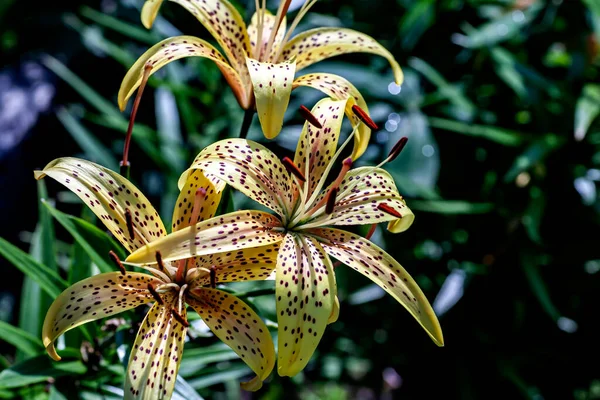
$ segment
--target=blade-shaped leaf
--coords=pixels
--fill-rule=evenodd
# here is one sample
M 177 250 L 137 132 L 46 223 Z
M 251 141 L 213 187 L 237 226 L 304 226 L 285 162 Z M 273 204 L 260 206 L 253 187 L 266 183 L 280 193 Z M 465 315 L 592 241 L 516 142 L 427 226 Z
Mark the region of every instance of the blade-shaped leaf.
M 35 337 L 28 332 L 13 326 L 3 321 L 0 321 L 0 336 L 2 340 L 14 346 L 29 356 L 34 356 L 45 351 L 39 339 Z
M 42 355 L 15 365 L 10 368 L 5 370 L 0 373 L 0 389 L 14 388 L 46 381 L 50 378 L 54 378 L 62 376 L 67 376 L 80 375 L 85 373 L 87 369 L 81 361 L 53 362 L 47 355 Z

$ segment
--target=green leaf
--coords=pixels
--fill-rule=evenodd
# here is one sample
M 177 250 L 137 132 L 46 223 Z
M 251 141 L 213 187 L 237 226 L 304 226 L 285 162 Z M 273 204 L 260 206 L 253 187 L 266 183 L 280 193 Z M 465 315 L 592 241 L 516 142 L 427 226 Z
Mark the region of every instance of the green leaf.
M 505 129 L 482 125 L 470 124 L 460 122 L 441 118 L 429 117 L 428 120 L 431 127 L 447 130 L 470 136 L 479 137 L 507 146 L 518 146 L 526 139 L 526 135 L 522 133 Z
M 38 262 L 32 257 L 4 239 L 0 237 L 0 254 L 26 275 L 30 277 L 39 284 L 41 288 L 53 298 L 56 298 L 68 285 L 57 273 L 46 266 Z
M 600 85 L 596 84 L 588 84 L 584 86 L 582 93 L 577 102 L 575 113 L 575 122 L 574 133 L 575 139 L 579 141 L 583 140 L 586 135 L 588 130 L 592 123 L 598 116 L 600 112 Z
M 565 138 L 550 134 L 548 134 L 532 143 L 525 151 L 522 155 L 518 156 L 509 170 L 504 177 L 504 181 L 508 183 L 512 181 L 522 172 L 526 171 L 535 164 L 543 161 L 550 153 L 563 146 L 566 142 Z
M 65 108 L 59 108 L 56 114 L 59 120 L 77 143 L 86 154 L 86 158 L 113 170 L 118 170 L 118 164 L 110 151 L 90 132 L 84 127 L 78 119 Z
M 190 384 L 179 375 L 177 375 L 176 382 L 173 395 L 173 400 L 203 400 L 203 399 Z
M 490 212 L 494 209 L 494 203 L 472 203 L 464 201 L 440 200 L 410 200 L 408 204 L 411 209 L 421 211 L 445 214 L 482 214 Z
M 188 379 L 188 383 L 195 389 L 200 389 L 217 384 L 225 382 L 229 380 L 235 379 L 239 379 L 245 376 L 249 376 L 251 373 L 247 366 L 239 364 L 234 365 L 236 366 L 232 366 L 226 370 L 213 373 L 207 374 L 201 377 L 193 379 Z
M 49 396 L 49 400 L 68 400 L 67 397 L 57 390 L 55 386 L 51 386 Z
M 50 205 L 46 203 L 45 205 L 52 215 L 74 238 L 79 243 L 89 256 L 102 272 L 111 272 L 116 269 L 111 262 L 108 255 L 109 251 L 113 251 L 118 255 L 120 259 L 125 259 L 126 255 L 122 247 L 104 232 L 90 223 L 79 218 L 63 213 Z
M 554 306 L 547 288 L 547 286 L 542 277 L 538 266 L 543 263 L 539 256 L 528 254 L 524 254 L 521 258 L 524 273 L 525 273 L 527 280 L 534 294 L 537 298 L 545 312 L 556 322 L 560 319 L 562 315 L 558 309 Z
M 22 329 L 13 326 L 3 321 L 0 321 L 0 336 L 2 340 L 14 346 L 29 356 L 34 356 L 40 353 L 44 352 L 44 347 L 39 339 Z
M 0 389 L 7 389 L 20 387 L 46 381 L 51 378 L 56 378 L 62 376 L 80 375 L 85 373 L 87 369 L 81 361 L 66 361 L 54 362 L 46 355 L 42 355 L 14 365 L 10 368 L 5 370 L 0 373 Z
M 104 27 L 119 33 L 122 35 L 149 45 L 153 45 L 160 41 L 161 37 L 152 32 L 137 26 L 137 25 L 129 23 L 93 9 L 87 6 L 81 6 L 81 15 Z
M 230 348 L 222 343 L 221 343 L 208 347 L 192 348 L 190 349 L 186 348 L 181 363 L 179 373 L 182 377 L 188 378 L 193 376 L 205 368 L 207 364 L 238 359 L 238 357 L 234 351 Z

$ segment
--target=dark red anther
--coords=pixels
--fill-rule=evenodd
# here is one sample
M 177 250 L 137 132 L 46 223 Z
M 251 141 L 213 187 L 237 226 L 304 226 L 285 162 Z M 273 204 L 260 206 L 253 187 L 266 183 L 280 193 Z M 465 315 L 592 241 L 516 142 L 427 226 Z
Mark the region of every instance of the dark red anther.
M 366 125 L 371 129 L 373 130 L 377 130 L 379 128 L 366 112 L 357 105 L 353 105 L 352 108 L 353 113 Z
M 127 228 L 131 239 L 133 240 L 135 236 L 133 222 L 132 216 L 130 211 L 127 209 L 125 212 L 126 222 Z
M 370 240 L 370 239 L 373 235 L 376 229 L 377 225 L 378 224 L 372 224 L 366 236 L 365 235 L 365 239 Z
M 124 275 L 126 274 L 126 270 L 125 268 L 116 254 L 111 250 L 110 252 L 109 250 L 109 255 L 114 264 L 117 266 L 123 276 Z
M 214 289 L 216 288 L 217 281 L 216 278 L 216 268 L 213 264 L 210 269 L 210 287 Z
M 406 137 L 402 137 L 393 147 L 390 152 L 388 156 L 388 162 L 392 161 L 398 156 L 405 146 L 408 140 L 408 138 Z
M 164 303 L 162 299 L 151 283 L 150 282 L 147 286 L 148 289 L 156 301 L 158 303 L 161 305 L 165 304 Z
M 189 322 L 178 312 L 174 309 L 172 309 L 172 314 L 175 319 L 180 323 L 186 327 L 186 328 L 189 327 Z
M 337 193 L 338 193 L 339 189 L 338 187 L 332 187 L 329 191 L 327 196 L 327 200 L 325 208 L 325 213 L 329 215 L 329 214 L 333 213 L 335 205 Z
M 158 268 L 161 272 L 165 272 L 166 270 L 166 269 L 163 262 L 161 253 L 158 250 L 155 254 L 156 259 L 158 266 Z
M 299 109 L 300 113 L 307 122 L 308 122 L 315 127 L 319 129 L 322 129 L 322 125 L 316 117 L 310 111 L 310 110 L 303 105 L 301 105 Z
M 293 162 L 289 157 L 283 157 L 282 162 L 287 171 L 289 172 L 298 178 L 301 182 L 305 182 L 306 180 L 304 176 L 300 170 Z
M 380 203 L 379 205 L 378 203 L 377 209 L 384 212 L 397 218 L 402 218 L 402 215 L 398 211 L 394 209 L 390 206 L 384 203 Z

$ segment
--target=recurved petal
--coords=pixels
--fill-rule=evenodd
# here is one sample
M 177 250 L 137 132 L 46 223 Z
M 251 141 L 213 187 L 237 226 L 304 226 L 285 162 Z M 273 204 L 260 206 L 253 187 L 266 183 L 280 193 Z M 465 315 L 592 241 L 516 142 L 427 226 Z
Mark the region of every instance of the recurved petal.
M 188 303 L 202 318 L 218 338 L 232 348 L 256 374 L 258 378 L 241 385 L 244 389 L 254 391 L 260 389 L 262 383 L 270 374 L 275 364 L 275 352 L 273 342 L 269 332 L 263 321 L 248 305 L 238 298 L 221 290 L 206 288 L 198 288 L 193 290 L 187 298 Z
M 292 189 L 291 180 L 283 165 L 274 153 L 258 143 L 242 139 L 227 139 L 212 144 L 200 152 L 189 169 L 183 173 L 179 180 L 180 187 L 187 178 L 188 174 L 195 169 L 202 169 L 207 177 L 220 179 L 259 203 L 281 215 L 285 215 L 291 212 L 292 202 Z
M 153 297 L 147 289 L 148 283 L 160 285 L 161 281 L 149 275 L 132 272 L 123 275 L 119 272 L 110 272 L 88 278 L 74 284 L 61 293 L 52 304 L 45 317 L 42 333 L 43 343 L 49 355 L 55 360 L 60 360 L 60 356 L 56 352 L 54 341 L 65 332 L 85 323 L 107 317 L 152 301 Z
M 331 324 L 337 321 L 339 317 L 340 310 L 340 306 L 339 299 L 336 294 L 334 301 L 334 302 L 331 314 L 330 315 L 328 322 L 328 324 Z
M 214 253 L 235 251 L 240 249 L 258 247 L 281 241 L 284 234 L 271 230 L 276 227 L 281 227 L 280 220 L 268 213 L 253 210 L 249 211 L 238 211 L 213 218 L 170 234 L 147 245 L 131 254 L 125 261 L 130 264 L 156 264 L 156 252 L 160 252 L 164 261 L 170 261 L 205 255 Z
M 174 388 L 183 350 L 187 328 L 174 318 L 172 311 L 177 299 L 172 293 L 162 294 L 164 305 L 155 303 L 146 316 L 140 327 L 134 344 L 131 351 L 124 390 L 124 399 L 170 399 Z M 185 306 L 180 314 L 186 319 Z
M 258 16 L 256 12 L 252 17 L 251 22 L 248 27 L 248 33 L 253 52 L 254 58 L 265 60 L 271 60 L 271 57 L 274 57 L 285 35 L 286 27 L 286 17 L 284 16 L 273 42 L 271 50 L 269 53 L 269 57 L 266 57 L 265 51 L 271 34 L 277 21 L 275 16 L 271 14 L 268 10 L 265 10 L 262 33 L 261 35 L 262 39 L 259 44 L 258 35 L 258 31 L 257 27 L 258 23 Z M 260 53 L 257 51 L 260 47 Z
M 360 125 L 354 137 L 354 148 L 352 154 L 352 159 L 355 160 L 363 154 L 367 147 L 371 136 L 371 131 L 369 127 L 361 123 L 360 119 L 353 113 L 352 106 L 357 105 L 368 114 L 368 107 L 362 95 L 349 81 L 342 77 L 334 74 L 322 73 L 315 73 L 301 76 L 295 79 L 293 83 L 293 89 L 302 86 L 312 87 L 319 90 L 334 99 L 339 100 L 346 99 L 348 100 L 345 107 L 346 115 L 351 121 L 353 126 Z
M 162 4 L 163 0 L 146 0 L 142 8 L 141 15 L 141 19 L 142 23 L 147 29 L 151 28 L 156 17 Z
M 278 320 L 278 373 L 282 376 L 294 376 L 306 366 L 319 342 L 334 310 L 336 291 L 334 272 L 329 258 L 319 243 L 307 236 L 288 233 L 280 248 L 276 271 L 276 304 Z
M 401 69 L 392 54 L 371 37 L 362 33 L 350 29 L 336 28 L 315 28 L 301 33 L 285 44 L 280 60 L 286 60 L 296 56 L 297 69 L 298 71 L 312 64 L 327 58 L 348 53 L 360 52 L 376 54 L 385 57 L 390 63 L 394 72 L 395 80 L 398 85 L 402 83 L 403 79 L 403 74 Z
M 279 247 L 279 243 L 274 243 L 266 246 L 244 249 L 222 253 L 211 254 L 196 258 L 196 266 L 202 268 L 194 280 L 194 286 L 209 286 L 211 283 L 210 274 L 206 269 L 210 270 L 211 267 L 215 266 L 215 277 L 217 283 L 243 281 L 264 280 L 269 279 L 275 268 L 277 259 L 277 254 Z
M 252 83 L 258 116 L 264 135 L 269 139 L 275 138 L 281 130 L 285 112 L 288 106 L 296 65 L 294 60 L 277 64 L 262 62 L 249 58 L 247 58 L 247 65 Z
M 323 225 L 356 225 L 389 222 L 388 229 L 395 234 L 410 228 L 414 220 L 414 215 L 397 189 L 393 179 L 388 172 L 380 168 L 361 167 L 349 171 L 340 185 L 340 191 L 337 196 L 333 212 L 330 216 L 324 215 L 314 221 L 323 221 Z M 400 218 L 383 210 L 382 205 L 403 217 Z M 323 194 L 316 200 L 321 200 Z
M 430 304 L 420 288 L 404 268 L 387 253 L 371 242 L 361 237 L 342 230 L 332 229 L 311 229 L 311 233 L 318 236 L 323 247 L 327 253 L 364 275 L 381 287 L 399 302 L 419 323 L 438 346 L 444 346 L 444 341 L 442 331 L 437 318 Z
M 120 175 L 108 169 L 94 163 L 81 159 L 64 157 L 51 162 L 41 171 L 34 171 L 35 179 L 40 179 L 47 175 L 63 184 L 85 202 L 119 241 L 129 250 L 133 251 L 147 243 L 165 235 L 165 228 L 158 214 L 145 196 L 130 182 Z M 134 230 L 134 239 L 128 231 L 126 215 L 127 210 L 131 214 Z
M 196 17 L 201 24 L 210 32 L 226 54 L 231 65 L 240 75 L 243 82 L 248 82 L 246 64 L 246 58 L 250 52 L 251 48 L 245 23 L 242 17 L 235 7 L 228 0 L 171 0 L 185 8 Z
M 205 177 L 201 170 L 194 170 L 188 175 L 184 184 L 181 188 L 174 210 L 172 220 L 172 231 L 176 231 L 213 217 L 218 207 L 225 186 L 225 182 L 219 180 L 215 182 Z M 194 222 L 192 219 L 195 203 L 200 208 L 196 213 Z M 196 193 L 201 189 L 205 190 L 200 194 Z
M 306 178 L 305 188 L 307 199 L 311 196 L 336 151 L 345 109 L 346 100 L 335 100 L 328 98 L 324 98 L 317 103 L 313 108 L 311 112 L 321 124 L 323 128 L 318 128 L 307 122 L 305 123 L 299 139 L 295 155 L 294 162 L 303 173 Z
M 230 65 L 217 49 L 207 42 L 201 39 L 191 36 L 179 36 L 166 39 L 155 45 L 146 51 L 134 64 L 129 70 L 123 80 L 118 95 L 118 103 L 121 110 L 125 109 L 128 100 L 140 85 L 146 68 L 150 68 L 150 75 L 151 75 L 170 62 L 186 57 L 203 57 L 214 61 L 223 74 L 239 102 L 242 107 L 247 108 L 248 104 L 246 90 L 238 73 Z

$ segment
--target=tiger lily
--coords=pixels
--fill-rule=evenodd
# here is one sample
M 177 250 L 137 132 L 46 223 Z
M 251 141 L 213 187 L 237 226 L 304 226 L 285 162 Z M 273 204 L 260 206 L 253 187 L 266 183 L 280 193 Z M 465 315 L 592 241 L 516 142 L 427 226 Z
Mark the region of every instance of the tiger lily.
M 383 163 L 375 167 L 363 167 L 351 169 L 352 160 L 348 158 L 343 161 L 339 175 L 324 189 L 326 182 L 342 151 L 356 133 L 357 127 L 337 151 L 338 138 L 347 101 L 326 98 L 316 104 L 303 128 L 293 161 L 287 158 L 281 161 L 271 151 L 259 144 L 243 139 L 230 139 L 217 142 L 200 152 L 189 169 L 180 178 L 179 185 L 187 180 L 189 175 L 200 169 L 208 176 L 222 180 L 277 214 L 281 222 L 263 235 L 276 234 L 285 235 L 279 248 L 276 269 L 276 305 L 278 320 L 278 373 L 283 376 L 294 376 L 306 366 L 322 336 L 326 325 L 336 319 L 339 312 L 334 272 L 330 257 L 334 257 L 367 277 L 382 288 L 407 309 L 438 346 L 443 346 L 443 335 L 437 318 L 422 291 L 404 268 L 387 253 L 369 240 L 349 232 L 330 227 L 387 222 L 390 232 L 403 232 L 413 223 L 414 215 L 399 194 L 392 178 L 381 166 L 395 158 L 406 143 L 406 139 L 400 141 Z M 141 248 L 129 256 L 128 261 L 142 263 L 151 261 L 153 252 L 159 250 L 173 258 L 187 256 L 195 251 L 183 243 L 176 249 L 172 245 L 148 249 Z M 358 116 L 373 126 L 368 116 L 355 107 Z
M 130 69 L 123 80 L 118 96 L 119 107 L 124 110 L 127 102 L 137 88 L 144 83 L 150 75 L 165 65 L 180 58 L 193 56 L 204 57 L 214 61 L 225 77 L 241 107 L 246 111 L 256 107 L 263 132 L 267 138 L 272 139 L 280 132 L 292 89 L 302 86 L 312 87 L 335 99 L 349 99 L 347 113 L 355 125 L 360 122 L 351 112 L 351 105 L 356 104 L 368 112 L 366 104 L 362 96 L 352 84 L 338 75 L 325 73 L 308 74 L 294 79 L 295 73 L 306 67 L 324 59 L 345 53 L 364 52 L 384 56 L 391 64 L 397 84 L 401 84 L 403 77 L 402 70 L 391 53 L 369 36 L 351 29 L 337 28 L 316 28 L 289 38 L 302 18 L 317 0 L 306 0 L 290 27 L 286 31 L 286 13 L 291 0 L 281 0 L 275 17 L 266 9 L 264 0 L 261 7 L 256 0 L 256 11 L 248 27 L 235 7 L 228 0 L 170 0 L 181 5 L 194 15 L 214 37 L 224 52 L 225 57 L 210 43 L 192 36 L 171 37 L 155 45 L 142 55 Z M 147 28 L 151 27 L 163 0 L 146 0 L 142 13 L 142 22 Z M 355 139 L 354 158 L 358 157 L 365 151 L 370 135 L 370 129 L 362 124 Z
M 54 345 L 55 340 L 65 332 L 87 322 L 110 316 L 150 302 L 154 302 L 141 325 L 130 356 L 125 386 L 125 399 L 170 399 L 181 358 L 187 329 L 186 304 L 194 309 L 219 339 L 231 347 L 258 376 L 241 386 L 248 390 L 257 390 L 271 372 L 275 361 L 273 342 L 265 325 L 258 315 L 239 298 L 215 288 L 217 282 L 264 279 L 270 275 L 276 263 L 277 241 L 250 232 L 269 226 L 273 217 L 265 213 L 252 211 L 241 211 L 213 218 L 224 184 L 214 184 L 199 171 L 194 171 L 184 182 L 174 211 L 172 227 L 175 234 L 184 234 L 195 239 L 197 257 L 175 263 L 163 260 L 160 253 L 156 253 L 155 266 L 140 266 L 152 274 L 127 271 L 113 252 L 112 256 L 120 271 L 99 274 L 76 283 L 64 291 L 51 305 L 44 322 L 42 336 L 48 354 L 55 360 L 60 360 Z M 49 176 L 61 183 L 83 200 L 127 250 L 134 251 L 167 236 L 159 215 L 142 193 L 124 177 L 99 165 L 77 158 L 60 158 L 51 162 L 41 171 L 35 171 L 36 180 Z M 248 248 L 257 242 L 267 245 L 260 248 Z

